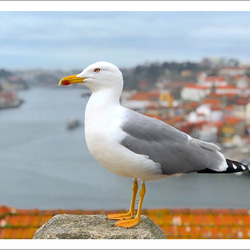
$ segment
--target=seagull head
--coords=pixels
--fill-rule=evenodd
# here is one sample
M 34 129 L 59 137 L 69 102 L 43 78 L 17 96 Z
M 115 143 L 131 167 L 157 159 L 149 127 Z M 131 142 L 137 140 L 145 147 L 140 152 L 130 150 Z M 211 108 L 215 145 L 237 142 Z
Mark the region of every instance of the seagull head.
M 100 90 L 107 89 L 122 89 L 123 85 L 123 79 L 122 74 L 118 67 L 110 63 L 106 62 L 98 62 L 93 64 L 92 64 L 85 69 L 79 74 L 70 76 L 68 76 L 60 80 L 59 85 L 68 85 L 78 83 L 87 87 L 93 92 Z

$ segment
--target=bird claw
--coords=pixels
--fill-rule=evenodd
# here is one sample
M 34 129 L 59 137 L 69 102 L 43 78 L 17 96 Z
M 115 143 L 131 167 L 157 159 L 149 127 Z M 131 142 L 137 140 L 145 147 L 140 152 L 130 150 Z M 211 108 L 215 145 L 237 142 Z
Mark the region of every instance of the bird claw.
M 114 226 L 118 226 L 128 229 L 133 227 L 139 224 L 140 220 L 141 219 L 135 218 L 134 219 L 124 220 L 120 220 L 117 222 L 116 222 Z
M 107 215 L 107 219 L 112 220 L 125 220 L 132 219 L 133 217 L 133 213 L 129 212 L 128 212 L 124 214 L 113 214 Z

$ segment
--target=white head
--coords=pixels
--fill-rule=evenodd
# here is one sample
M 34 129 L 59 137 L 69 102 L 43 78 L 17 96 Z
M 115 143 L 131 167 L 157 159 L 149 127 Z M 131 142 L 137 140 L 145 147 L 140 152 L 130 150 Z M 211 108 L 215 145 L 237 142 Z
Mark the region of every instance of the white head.
M 59 83 L 59 85 L 68 85 L 72 84 L 77 83 L 81 84 L 89 88 L 93 92 L 94 92 L 105 89 L 108 90 L 108 89 L 113 90 L 120 91 L 121 93 L 123 86 L 123 79 L 121 71 L 114 65 L 110 63 L 106 62 L 98 62 L 89 66 L 80 73 L 81 74 L 66 77 L 62 79 Z

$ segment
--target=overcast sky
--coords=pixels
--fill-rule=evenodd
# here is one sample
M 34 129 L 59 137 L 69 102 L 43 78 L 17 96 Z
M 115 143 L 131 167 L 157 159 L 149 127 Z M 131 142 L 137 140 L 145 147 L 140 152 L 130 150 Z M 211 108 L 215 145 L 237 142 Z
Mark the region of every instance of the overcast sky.
M 76 12 L 6 12 L 0 12 L 0 68 L 12 69 L 27 68 L 64 69 L 83 68 L 94 62 L 102 60 L 108 61 L 122 67 L 131 67 L 145 62 L 166 61 L 184 61 L 188 60 L 199 61 L 204 57 L 234 57 L 243 62 L 250 62 L 250 12 L 121 12 L 117 11 L 109 12 L 86 12 L 82 11 Z

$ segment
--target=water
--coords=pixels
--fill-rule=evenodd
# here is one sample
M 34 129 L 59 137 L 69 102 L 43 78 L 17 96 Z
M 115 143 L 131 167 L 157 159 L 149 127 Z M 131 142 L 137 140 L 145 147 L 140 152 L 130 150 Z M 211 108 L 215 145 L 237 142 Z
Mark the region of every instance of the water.
M 20 96 L 26 101 L 19 109 L 0 110 L 0 205 L 4 204 L 20 208 L 61 209 L 114 209 L 129 208 L 132 189 L 132 180 L 112 174 L 94 160 L 86 147 L 83 126 L 71 131 L 66 129 L 66 120 L 71 117 L 79 119 L 83 124 L 85 106 L 88 99 L 80 96 L 86 89 L 62 88 L 35 88 L 25 91 L 19 92 Z M 250 207 L 249 191 L 250 185 L 250 175 L 206 175 L 190 174 L 177 177 L 169 177 L 160 181 L 146 183 L 147 191 L 144 201 L 143 208 L 174 207 L 216 207 L 231 208 Z

